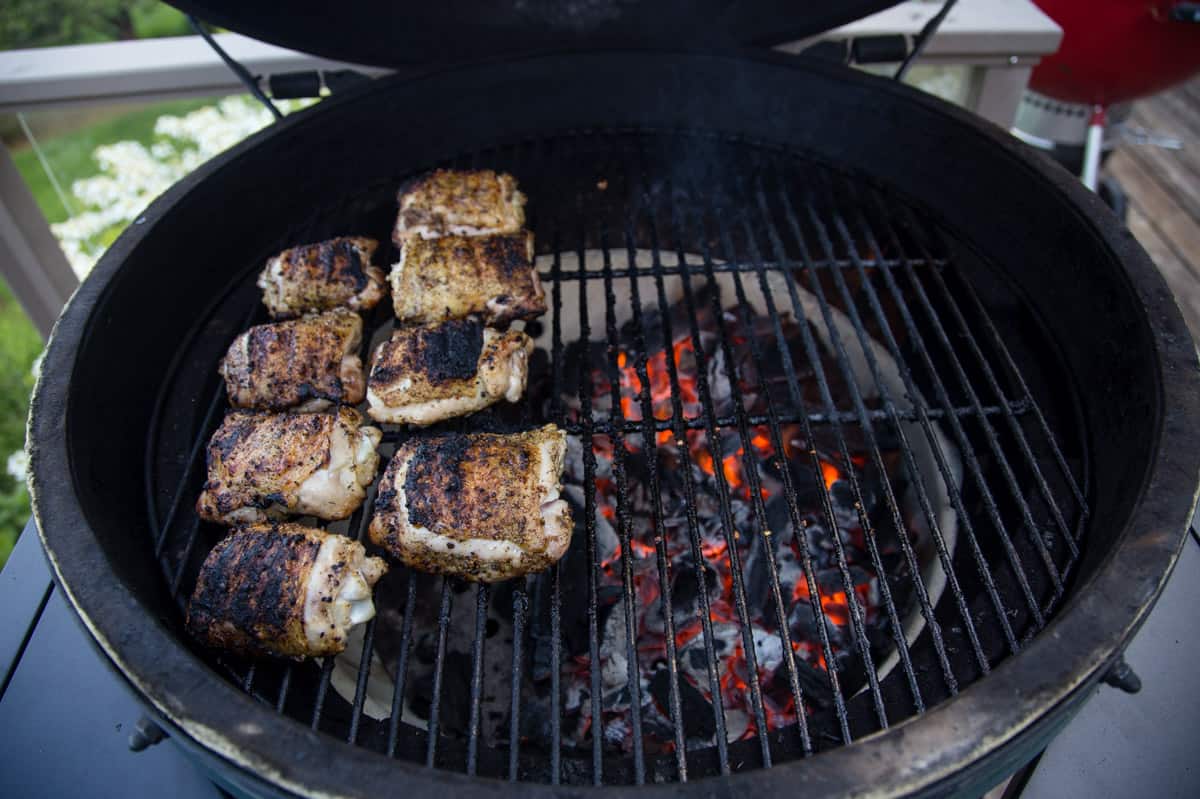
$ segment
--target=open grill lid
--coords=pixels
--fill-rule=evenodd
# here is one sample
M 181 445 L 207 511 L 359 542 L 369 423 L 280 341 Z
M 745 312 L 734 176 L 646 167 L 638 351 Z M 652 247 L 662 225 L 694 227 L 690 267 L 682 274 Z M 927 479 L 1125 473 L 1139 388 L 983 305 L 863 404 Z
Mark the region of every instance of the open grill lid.
M 474 60 L 520 52 L 602 45 L 693 47 L 706 49 L 750 45 L 768 46 L 813 36 L 897 4 L 899 0 L 830 0 L 798 3 L 785 0 L 588 0 L 565 3 L 554 0 L 457 0 L 447 3 L 410 3 L 376 2 L 330 3 L 319 0 L 292 0 L 284 8 L 274 3 L 248 3 L 235 0 L 167 0 L 172 5 L 200 19 L 258 39 L 332 59 L 395 68 L 407 65 Z

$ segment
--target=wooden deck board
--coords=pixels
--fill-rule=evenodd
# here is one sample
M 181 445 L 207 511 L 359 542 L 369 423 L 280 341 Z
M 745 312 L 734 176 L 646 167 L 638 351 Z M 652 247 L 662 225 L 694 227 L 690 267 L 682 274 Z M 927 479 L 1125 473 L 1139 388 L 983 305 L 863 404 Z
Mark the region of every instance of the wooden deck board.
M 1196 341 L 1200 341 L 1200 78 L 1136 104 L 1131 122 L 1153 133 L 1181 139 L 1183 150 L 1169 150 L 1149 145 L 1123 143 L 1106 163 L 1105 171 L 1120 182 L 1129 199 L 1128 227 L 1153 259 L 1170 286 Z

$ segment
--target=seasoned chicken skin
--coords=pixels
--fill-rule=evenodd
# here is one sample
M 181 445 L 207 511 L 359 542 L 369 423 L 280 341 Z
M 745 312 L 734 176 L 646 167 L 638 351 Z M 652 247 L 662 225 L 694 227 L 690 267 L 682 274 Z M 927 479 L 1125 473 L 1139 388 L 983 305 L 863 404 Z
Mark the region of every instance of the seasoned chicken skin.
M 304 411 L 321 410 L 332 404 L 356 404 L 362 401 L 365 389 L 362 363 L 358 352 L 362 338 L 362 321 L 358 315 L 346 309 L 336 309 L 323 314 L 306 316 L 299 319 L 255 326 L 238 336 L 229 348 L 220 368 L 231 404 L 235 407 L 280 410 L 291 408 Z
M 566 443 L 565 433 L 551 424 L 535 430 L 517 434 L 453 434 L 410 440 L 397 449 L 382 479 L 369 532 L 372 540 L 400 561 L 417 570 L 455 576 L 478 582 L 496 582 L 545 569 L 564 556 L 571 541 L 572 521 L 568 503 L 560 497 L 560 482 Z
M 237 528 L 215 546 L 204 562 L 187 610 L 187 629 L 192 636 L 207 645 L 245 654 L 269 654 L 296 659 L 335 655 L 345 650 L 348 631 L 376 615 L 371 590 L 388 568 L 381 558 L 367 557 L 363 545 L 348 538 L 292 523 L 273 523 Z
M 206 520 L 233 525 L 265 521 L 288 514 L 309 515 L 328 520 L 348 518 L 365 499 L 366 488 L 373 480 L 379 457 L 375 450 L 382 437 L 380 429 L 365 425 L 358 411 L 343 407 L 331 413 L 264 413 L 238 410 L 229 413 L 209 443 L 207 453 L 208 479 L 197 503 L 197 513 Z
M 528 358 L 534 346 L 530 337 L 521 331 L 500 332 L 475 320 L 453 320 L 429 326 L 398 328 L 389 340 L 381 343 L 374 354 L 367 388 L 368 416 L 379 422 L 424 425 L 478 411 L 503 399 L 516 403 L 525 391 Z
M 434 238 L 446 235 L 476 235 L 518 232 L 524 225 L 524 205 L 527 199 L 517 188 L 517 183 L 511 175 L 487 170 L 460 171 L 439 169 L 423 176 L 402 187 L 398 196 L 399 212 L 392 238 L 398 247 L 410 237 Z
M 390 278 L 396 317 L 403 323 L 424 324 L 478 314 L 487 322 L 501 324 L 516 319 L 532 319 L 546 312 L 544 291 L 533 265 L 533 235 L 526 231 L 521 233 L 470 237 L 450 236 L 430 240 L 413 238 L 403 245 L 399 262 L 392 267 Z
M 339 307 L 361 310 L 373 308 L 385 296 L 384 271 L 370 263 L 378 244 L 375 240 L 361 237 L 340 237 L 325 241 L 291 248 L 270 259 L 258 279 L 257 284 L 263 291 L 263 301 L 273 319 L 288 318 Z

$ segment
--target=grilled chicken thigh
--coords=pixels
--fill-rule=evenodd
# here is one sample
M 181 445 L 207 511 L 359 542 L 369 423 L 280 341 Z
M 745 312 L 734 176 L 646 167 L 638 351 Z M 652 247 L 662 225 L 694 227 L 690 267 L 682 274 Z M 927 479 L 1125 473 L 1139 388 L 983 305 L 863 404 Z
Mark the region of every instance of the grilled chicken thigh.
M 296 659 L 333 655 L 343 652 L 350 629 L 369 620 L 376 614 L 371 591 L 388 567 L 381 558 L 366 556 L 363 545 L 346 537 L 291 523 L 274 523 L 237 528 L 214 547 L 203 564 L 187 612 L 188 633 L 205 644 L 245 654 L 269 654 Z
M 424 327 L 397 328 L 389 340 L 380 344 L 373 358 L 367 389 L 368 415 L 378 422 L 424 425 L 478 411 L 504 398 L 511 402 L 519 400 L 525 390 L 528 359 L 534 344 L 526 333 L 513 330 L 501 332 L 473 320 L 455 320 Z
M 396 316 L 403 323 L 425 324 L 477 314 L 490 323 L 505 323 L 514 319 L 533 319 L 546 311 L 544 291 L 533 265 L 533 235 L 526 231 L 521 233 L 470 237 L 448 236 L 436 239 L 410 238 L 401 249 L 400 261 L 392 267 L 390 279 Z
M 236 338 L 227 353 L 220 368 L 231 404 L 236 407 L 278 410 L 293 408 L 304 411 L 322 410 L 332 404 L 356 404 L 362 401 L 365 389 L 362 363 L 358 351 L 362 338 L 362 321 L 358 315 L 346 309 L 336 309 L 323 314 L 253 327 Z
M 451 575 L 478 582 L 495 582 L 546 569 L 566 553 L 573 532 L 569 504 L 560 497 L 560 481 L 566 442 L 565 433 L 551 424 L 542 428 L 518 434 L 454 434 L 410 440 L 397 449 L 382 479 L 369 532 L 372 540 L 406 565 L 422 571 Z
M 379 244 L 375 240 L 361 237 L 342 237 L 291 248 L 270 259 L 256 282 L 263 291 L 263 300 L 273 318 L 288 318 L 345 306 L 354 310 L 373 308 L 385 295 L 384 270 L 371 265 L 371 259 Z
M 373 480 L 379 457 L 375 450 L 383 435 L 379 429 L 365 425 L 359 412 L 345 407 L 329 413 L 260 413 L 248 411 L 231 411 L 210 441 L 207 449 L 208 479 L 197 503 L 197 513 L 206 520 L 228 524 L 252 523 L 289 514 L 309 515 L 328 520 L 348 518 L 365 498 L 367 485 Z
M 515 233 L 523 227 L 525 196 L 518 190 L 515 179 L 510 175 L 487 170 L 437 170 L 419 178 L 401 189 L 398 196 L 399 213 L 392 240 L 399 246 L 410 237 L 434 238 L 446 235 L 479 235 L 497 233 Z

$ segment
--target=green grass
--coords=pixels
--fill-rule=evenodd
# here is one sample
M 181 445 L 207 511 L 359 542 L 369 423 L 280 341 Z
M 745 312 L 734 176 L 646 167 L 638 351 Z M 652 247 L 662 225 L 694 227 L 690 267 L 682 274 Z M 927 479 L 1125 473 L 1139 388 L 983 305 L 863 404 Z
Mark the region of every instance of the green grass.
M 128 140 L 138 141 L 148 146 L 154 141 L 154 125 L 158 117 L 165 115 L 182 115 L 215 102 L 210 98 L 172 101 L 154 104 L 87 126 L 75 131 L 39 140 L 40 147 L 68 198 L 74 181 L 98 174 L 100 170 L 92 155 L 97 146 Z M 23 147 L 12 152 L 14 162 L 50 223 L 65 221 L 70 215 L 59 198 L 32 147 Z
M 33 387 L 32 364 L 44 346 L 41 338 L 6 285 L 0 280 L 0 470 L 4 467 L 10 454 L 23 448 L 25 421 L 28 413 L 29 397 Z M 30 514 L 29 498 L 24 484 L 13 479 L 4 468 L 0 473 L 0 568 L 5 562 Z

